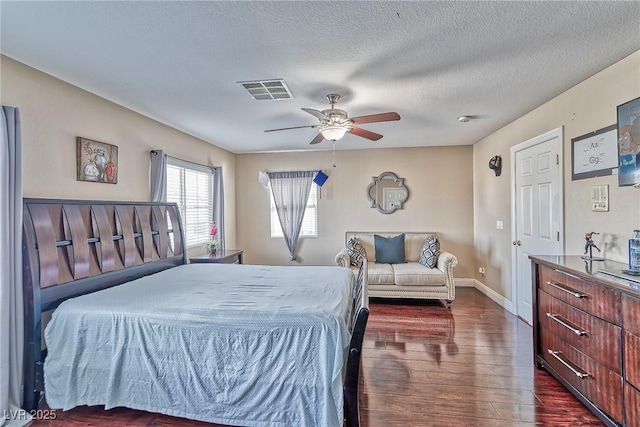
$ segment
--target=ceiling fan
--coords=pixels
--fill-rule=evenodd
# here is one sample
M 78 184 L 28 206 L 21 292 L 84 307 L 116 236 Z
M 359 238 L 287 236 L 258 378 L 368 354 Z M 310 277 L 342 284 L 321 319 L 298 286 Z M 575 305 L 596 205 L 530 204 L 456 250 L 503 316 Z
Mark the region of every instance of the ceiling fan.
M 326 97 L 332 107 L 321 111 L 307 108 L 302 108 L 302 110 L 312 115 L 320 120 L 320 124 L 292 127 L 264 130 L 268 132 L 304 128 L 319 128 L 319 134 L 309 144 L 315 144 L 319 143 L 325 139 L 332 141 L 340 140 L 347 132 L 374 141 L 381 139 L 383 135 L 360 128 L 354 125 L 369 123 L 392 121 L 400 120 L 399 114 L 395 112 L 389 112 L 349 118 L 346 111 L 335 108 L 335 105 L 340 98 L 339 94 L 328 94 Z

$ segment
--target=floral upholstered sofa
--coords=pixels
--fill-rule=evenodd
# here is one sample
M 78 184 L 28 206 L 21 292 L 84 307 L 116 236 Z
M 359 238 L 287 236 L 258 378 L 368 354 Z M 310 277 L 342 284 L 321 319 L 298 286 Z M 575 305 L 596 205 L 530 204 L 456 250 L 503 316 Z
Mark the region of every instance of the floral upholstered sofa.
M 356 232 L 350 231 L 345 233 L 345 247 L 334 257 L 337 266 L 351 267 L 356 272 L 361 257 L 366 257 L 368 264 L 368 289 L 370 297 L 433 299 L 440 300 L 448 308 L 455 299 L 455 286 L 453 270 L 458 263 L 457 258 L 451 253 L 441 250 L 438 237 L 435 232 Z

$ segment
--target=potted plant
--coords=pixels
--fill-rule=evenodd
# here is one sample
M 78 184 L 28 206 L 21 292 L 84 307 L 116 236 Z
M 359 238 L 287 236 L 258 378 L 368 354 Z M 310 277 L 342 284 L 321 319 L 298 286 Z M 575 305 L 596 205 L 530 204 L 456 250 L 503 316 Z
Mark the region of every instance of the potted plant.
M 218 229 L 217 226 L 216 221 L 213 221 L 211 230 L 210 231 L 210 239 L 207 245 L 208 250 L 210 255 L 211 254 L 215 254 L 217 249 L 219 245 L 219 239 L 216 237 L 218 233 Z

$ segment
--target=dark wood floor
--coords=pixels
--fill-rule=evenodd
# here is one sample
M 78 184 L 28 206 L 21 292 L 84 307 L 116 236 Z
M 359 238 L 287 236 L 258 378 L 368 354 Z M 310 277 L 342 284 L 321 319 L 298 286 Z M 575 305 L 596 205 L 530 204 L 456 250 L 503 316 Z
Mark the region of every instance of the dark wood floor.
M 473 288 L 459 288 L 451 311 L 434 302 L 372 301 L 363 352 L 363 373 L 361 383 L 361 415 L 363 427 L 482 426 L 599 426 L 604 425 L 546 372 L 533 368 L 532 329 Z M 29 427 L 60 426 L 130 427 L 143 426 L 212 426 L 204 423 L 120 408 L 106 411 L 99 407 L 83 407 L 64 412 L 56 411 L 56 421 L 33 421 Z

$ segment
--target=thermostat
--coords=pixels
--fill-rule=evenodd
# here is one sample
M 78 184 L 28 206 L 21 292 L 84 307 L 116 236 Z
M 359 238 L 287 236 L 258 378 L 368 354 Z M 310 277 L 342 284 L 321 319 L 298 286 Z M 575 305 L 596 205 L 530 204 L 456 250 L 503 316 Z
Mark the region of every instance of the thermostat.
M 609 210 L 608 185 L 599 185 L 592 187 L 591 193 L 591 210 L 595 212 L 605 212 Z

